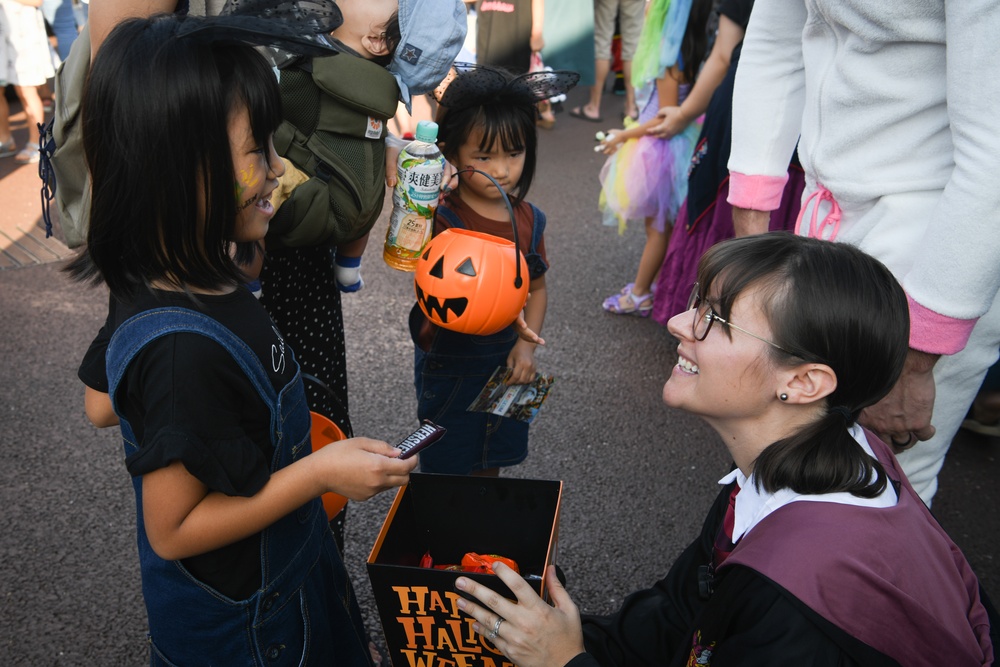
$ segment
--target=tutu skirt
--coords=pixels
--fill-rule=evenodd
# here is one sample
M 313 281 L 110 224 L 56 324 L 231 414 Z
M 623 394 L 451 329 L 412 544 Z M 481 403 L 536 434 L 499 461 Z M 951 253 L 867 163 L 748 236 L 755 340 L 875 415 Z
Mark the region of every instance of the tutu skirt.
M 667 223 L 674 224 L 679 209 L 687 194 L 688 170 L 693 151 L 701 129 L 701 118 L 689 125 L 684 132 L 668 140 L 647 136 L 626 141 L 614 155 L 609 156 L 600 173 L 602 188 L 600 205 L 606 224 L 617 224 L 622 233 L 629 221 L 642 221 L 646 218 L 652 218 L 654 228 L 661 232 L 665 231 Z
M 734 236 L 733 219 L 733 208 L 727 201 L 729 191 L 727 178 L 720 186 L 716 200 L 697 220 L 689 221 L 686 201 L 678 214 L 676 229 L 673 233 L 657 280 L 652 315 L 653 319 L 665 326 L 669 319 L 685 310 L 697 273 L 698 264 L 703 253 L 713 245 Z M 797 218 L 805 182 L 801 168 L 792 168 L 778 208 L 771 212 L 769 231 L 791 231 Z

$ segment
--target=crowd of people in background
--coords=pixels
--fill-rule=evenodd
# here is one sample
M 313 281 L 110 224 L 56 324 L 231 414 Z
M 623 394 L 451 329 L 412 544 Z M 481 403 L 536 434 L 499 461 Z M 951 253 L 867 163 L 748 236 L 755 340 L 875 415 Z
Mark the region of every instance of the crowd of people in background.
M 433 232 L 463 228 L 518 240 L 529 265 L 529 299 L 521 319 L 491 336 L 456 335 L 411 312 L 418 416 L 448 427 L 453 439 L 423 456 L 421 471 L 494 476 L 528 457 L 528 424 L 463 411 L 497 365 L 510 367 L 514 383 L 531 383 L 548 299 L 545 214 L 527 201 L 541 133 L 564 123 L 592 124 L 606 160 L 592 182 L 595 220 L 617 227 L 625 244 L 641 224 L 644 247 L 628 285 L 607 285 L 606 315 L 649 317 L 681 344 L 663 401 L 702 417 L 721 435 L 735 464 L 701 534 L 656 588 L 633 594 L 618 615 L 583 619 L 552 573 L 553 606 L 543 605 L 502 565 L 497 571 L 519 597 L 516 608 L 463 579 L 476 629 L 520 665 L 702 664 L 739 664 L 743 652 L 832 656 L 826 664 L 908 664 L 932 627 L 948 633 L 930 646 L 978 665 L 992 662 L 992 605 L 966 562 L 928 512 L 949 446 L 959 429 L 1000 438 L 1000 233 L 1000 193 L 990 179 L 1000 165 L 1000 124 L 989 105 L 1000 96 L 991 37 L 1000 27 L 1000 6 L 917 0 L 919 11 L 863 0 L 594 0 L 586 58 L 567 67 L 545 14 L 581 13 L 584 0 L 339 0 L 321 46 L 259 29 L 254 38 L 205 22 L 240 47 L 180 38 L 203 18 L 185 1 L 0 0 L 0 157 L 31 165 L 41 158 L 39 128 L 53 104 L 52 79 L 88 19 L 95 76 L 83 133 L 95 192 L 90 236 L 68 272 L 110 286 L 109 314 L 81 367 L 88 416 L 97 426 L 121 425 L 138 501 L 143 575 L 155 651 L 184 658 L 236 651 L 243 622 L 227 603 L 200 614 L 227 618 L 211 643 L 189 645 L 169 619 L 180 605 L 215 605 L 167 567 L 182 560 L 194 578 L 236 601 L 280 589 L 256 559 L 292 560 L 296 555 L 267 545 L 278 532 L 316 551 L 315 585 L 351 598 L 342 562 L 325 545 L 329 516 L 304 527 L 285 525 L 289 510 L 333 490 L 360 500 L 405 483 L 415 463 L 398 461 L 387 444 L 352 436 L 341 297 L 364 287 L 359 268 L 366 244 L 288 243 L 267 235 L 274 190 L 309 180 L 271 141 L 282 120 L 279 83 L 250 46 L 273 46 L 312 57 L 356 55 L 380 71 L 395 95 L 377 128 L 376 196 L 395 181 L 396 136 L 410 141 L 420 120 L 437 120 L 441 149 L 450 166 Z M 186 222 L 171 231 L 165 208 L 124 240 L 112 225 L 144 214 L 120 202 L 155 166 L 137 162 L 129 176 L 108 169 L 112 109 L 122 120 L 145 104 L 134 94 L 170 79 L 179 62 L 218 61 L 218 72 L 187 73 L 186 84 L 227 101 L 222 107 L 179 95 L 187 111 L 212 120 L 229 141 L 176 157 L 175 198 Z M 761 564 L 760 548 L 786 548 L 773 526 L 793 521 L 856 521 L 870 551 L 857 558 L 895 563 L 903 556 L 879 535 L 873 511 L 895 511 L 899 539 L 913 539 L 918 557 L 872 606 L 884 615 L 859 623 L 845 602 L 802 585 L 813 576 L 832 586 L 868 586 L 882 575 L 879 564 L 849 573 L 848 556 L 776 571 Z M 358 665 L 378 661 L 353 602 L 342 610 L 320 599 L 321 619 L 334 630 L 311 649 Z M 335 422 L 349 438 L 325 454 L 322 479 L 296 453 L 309 428 L 286 391 Z M 164 307 L 198 309 L 205 318 L 170 320 L 170 338 L 131 323 Z M 131 155 L 160 156 L 152 125 L 128 138 Z M 570 69 L 585 71 L 586 102 L 563 110 L 559 98 L 576 80 Z M 754 614 L 763 598 L 800 631 L 794 637 Z M 7 86 L 15 93 L 28 128 L 20 144 L 11 130 Z M 126 60 L 169 43 L 176 62 L 153 60 L 147 71 Z M 927 613 L 887 639 L 902 600 Z M 611 74 L 624 101 L 621 123 L 605 119 Z M 269 434 L 264 414 L 281 414 L 293 426 L 285 436 Z M 823 534 L 800 530 L 813 546 L 847 536 L 842 525 Z M 158 377 L 201 388 L 163 408 L 174 389 Z M 727 363 L 754 386 L 717 379 Z M 236 376 L 239 409 L 228 410 L 224 392 Z M 226 429 L 205 424 L 204 409 L 227 415 Z M 120 262 L 130 244 L 146 248 L 139 263 Z M 648 619 L 661 617 L 668 630 L 649 641 Z M 192 128 L 164 115 L 162 122 L 190 137 Z M 225 353 L 201 346 L 201 336 L 224 343 Z M 191 355 L 182 376 L 174 366 L 174 354 Z M 239 196 L 234 206 L 228 182 L 230 163 Z M 273 492 L 275 479 L 303 485 Z M 131 81 L 130 95 L 115 96 L 120 81 Z

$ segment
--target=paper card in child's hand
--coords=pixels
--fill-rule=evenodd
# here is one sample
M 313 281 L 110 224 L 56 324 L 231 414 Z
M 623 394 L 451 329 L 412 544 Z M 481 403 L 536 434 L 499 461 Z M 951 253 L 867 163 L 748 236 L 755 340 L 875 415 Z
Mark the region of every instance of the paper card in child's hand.
M 477 412 L 486 412 L 530 423 L 535 419 L 555 379 L 550 375 L 542 375 L 536 372 L 535 379 L 529 384 L 510 384 L 509 380 L 512 372 L 510 368 L 501 366 L 496 369 L 483 389 L 467 410 Z

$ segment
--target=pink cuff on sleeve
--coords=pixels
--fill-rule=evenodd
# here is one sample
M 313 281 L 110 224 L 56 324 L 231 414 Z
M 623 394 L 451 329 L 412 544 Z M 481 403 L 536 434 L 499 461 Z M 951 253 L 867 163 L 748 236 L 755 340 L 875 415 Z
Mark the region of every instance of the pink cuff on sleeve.
M 736 207 L 760 211 L 772 211 L 777 209 L 780 205 L 784 187 L 788 179 L 788 173 L 778 176 L 747 175 L 738 172 L 730 171 L 728 203 Z
M 958 319 L 945 316 L 926 308 L 907 295 L 910 317 L 910 347 L 914 349 L 932 354 L 954 354 L 964 348 L 978 319 Z

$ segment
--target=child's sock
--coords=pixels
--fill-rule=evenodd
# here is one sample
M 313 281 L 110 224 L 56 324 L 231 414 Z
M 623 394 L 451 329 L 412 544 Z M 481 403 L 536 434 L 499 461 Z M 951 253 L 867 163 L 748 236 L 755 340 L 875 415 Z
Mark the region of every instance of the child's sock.
M 355 292 L 363 288 L 364 284 L 360 274 L 361 257 L 352 257 L 337 255 L 335 258 L 335 276 L 339 290 L 346 293 Z
M 245 287 L 257 298 L 260 299 L 262 295 L 262 286 L 260 280 L 253 280 L 253 281 L 245 283 Z

